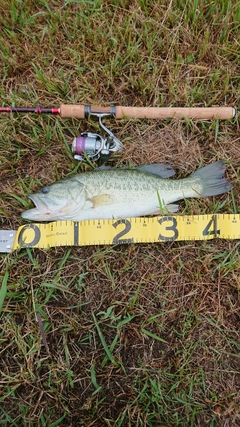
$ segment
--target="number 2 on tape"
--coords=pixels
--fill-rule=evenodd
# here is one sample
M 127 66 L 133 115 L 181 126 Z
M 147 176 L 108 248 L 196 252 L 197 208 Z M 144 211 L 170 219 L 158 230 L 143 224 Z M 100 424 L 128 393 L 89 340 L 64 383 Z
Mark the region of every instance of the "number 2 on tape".
M 113 240 L 113 244 L 129 243 L 133 243 L 134 241 L 134 239 L 133 238 L 125 239 L 121 239 L 119 238 L 125 235 L 131 230 L 131 224 L 129 220 L 123 219 L 121 219 L 112 224 L 114 228 L 117 228 L 119 224 L 124 224 L 125 226 L 124 230 L 123 230 L 116 235 Z

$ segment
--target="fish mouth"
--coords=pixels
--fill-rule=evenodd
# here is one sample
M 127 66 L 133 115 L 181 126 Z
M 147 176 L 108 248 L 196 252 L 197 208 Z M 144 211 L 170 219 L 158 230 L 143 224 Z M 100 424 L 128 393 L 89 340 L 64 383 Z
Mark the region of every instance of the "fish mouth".
M 25 211 L 21 214 L 22 218 L 26 219 L 35 220 L 33 219 L 43 220 L 47 220 L 47 216 L 51 216 L 52 212 L 50 211 L 48 206 L 47 203 L 38 198 L 35 194 L 31 194 L 27 197 L 34 203 L 35 207 L 35 208 L 30 209 L 26 211 Z

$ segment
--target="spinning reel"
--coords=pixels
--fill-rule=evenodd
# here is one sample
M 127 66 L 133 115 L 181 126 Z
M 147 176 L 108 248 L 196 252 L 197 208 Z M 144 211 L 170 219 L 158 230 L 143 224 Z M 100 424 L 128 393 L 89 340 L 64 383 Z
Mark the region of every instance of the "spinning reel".
M 123 145 L 119 140 L 102 122 L 103 117 L 109 116 L 109 114 L 99 114 L 95 113 L 94 116 L 98 118 L 100 127 L 109 135 L 105 138 L 99 134 L 88 132 L 83 132 L 80 136 L 73 139 L 72 146 L 72 151 L 76 160 L 82 161 L 86 161 L 87 158 L 94 161 L 100 160 L 104 162 L 107 162 L 112 153 L 119 151 L 123 149 Z

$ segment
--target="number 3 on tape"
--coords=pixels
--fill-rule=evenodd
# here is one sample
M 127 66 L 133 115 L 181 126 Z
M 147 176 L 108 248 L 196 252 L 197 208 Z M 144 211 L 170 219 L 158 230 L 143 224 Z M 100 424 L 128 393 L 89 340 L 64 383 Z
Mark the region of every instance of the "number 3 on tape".
M 165 230 L 170 231 L 172 232 L 172 236 L 168 237 L 165 236 L 160 233 L 158 237 L 158 240 L 163 241 L 173 241 L 177 239 L 179 235 L 179 233 L 177 227 L 177 219 L 174 217 L 170 216 L 166 216 L 159 219 L 158 222 L 161 225 L 165 223 L 166 222 L 170 222 L 170 225 L 166 225 L 165 228 Z

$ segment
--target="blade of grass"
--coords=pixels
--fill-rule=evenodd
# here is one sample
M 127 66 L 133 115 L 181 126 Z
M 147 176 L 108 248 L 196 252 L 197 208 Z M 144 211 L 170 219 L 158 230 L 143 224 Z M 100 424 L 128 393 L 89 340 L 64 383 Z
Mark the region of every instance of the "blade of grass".
M 45 287 L 49 287 L 55 289 L 61 290 L 62 291 L 67 292 L 73 295 L 75 294 L 69 290 L 66 286 L 60 283 L 51 283 L 43 282 L 45 283 L 41 283 L 41 286 Z
M 1 313 L 2 309 L 5 298 L 7 291 L 7 282 L 9 275 L 8 271 L 7 269 L 3 278 L 2 285 L 0 291 L 0 311 Z
M 143 328 L 141 328 L 141 331 L 146 335 L 152 338 L 161 342 L 167 343 L 167 341 L 166 341 L 160 337 L 153 333 Z
M 97 331 L 102 344 L 107 356 L 108 356 L 109 359 L 114 366 L 119 366 L 119 365 L 115 360 L 112 355 L 110 350 L 109 349 L 107 345 L 104 337 L 98 323 L 96 318 L 94 314 L 92 314 Z
M 93 363 L 90 370 L 91 378 L 91 380 L 96 390 L 92 393 L 92 397 L 93 396 L 98 393 L 98 392 L 102 390 L 102 387 L 97 384 L 96 376 L 95 371 L 95 363 Z

